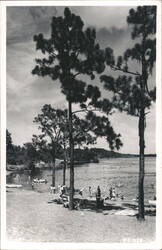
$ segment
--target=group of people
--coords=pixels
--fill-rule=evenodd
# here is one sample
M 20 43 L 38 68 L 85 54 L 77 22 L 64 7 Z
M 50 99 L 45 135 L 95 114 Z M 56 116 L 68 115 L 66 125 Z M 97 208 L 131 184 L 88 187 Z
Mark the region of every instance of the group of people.
M 115 200 L 117 196 L 118 198 L 119 196 L 119 195 L 116 191 L 115 187 L 110 186 L 112 187 L 109 188 L 109 195 L 105 198 L 102 197 L 100 186 L 98 186 L 96 192 L 92 191 L 92 187 L 90 185 L 88 188 L 89 196 L 90 198 L 95 197 L 96 199 L 96 208 L 99 209 L 103 207 L 104 203 L 104 201 L 108 199 L 109 200 Z M 58 202 L 63 204 L 64 207 L 69 207 L 69 191 L 66 185 L 59 185 L 58 188 L 58 193 L 57 191 L 58 197 Z M 76 198 L 79 200 L 79 206 L 81 206 L 87 198 L 87 191 L 85 196 L 85 188 L 82 188 L 74 191 L 77 192 L 80 196 L 80 198 Z M 50 188 L 50 192 L 53 193 L 57 192 L 56 191 L 56 188 L 51 186 Z M 121 194 L 120 197 L 121 199 L 125 199 L 124 198 Z
M 105 198 L 103 199 L 106 200 L 114 200 L 115 202 L 116 198 L 121 198 L 119 199 L 124 200 L 125 196 L 120 193 L 117 192 L 115 188 L 116 187 L 112 187 L 112 185 L 109 189 L 109 195 Z M 101 197 L 101 191 L 99 185 L 97 188 L 96 197 Z M 90 186 L 89 188 L 89 194 L 91 198 L 92 196 L 92 191 Z M 97 201 L 97 198 L 96 199 Z

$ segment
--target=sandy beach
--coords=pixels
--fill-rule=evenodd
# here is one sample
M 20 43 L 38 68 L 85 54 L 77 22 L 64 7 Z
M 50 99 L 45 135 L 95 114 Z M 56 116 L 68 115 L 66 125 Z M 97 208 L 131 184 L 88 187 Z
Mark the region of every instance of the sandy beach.
M 21 190 L 10 189 L 7 193 L 7 236 L 8 240 L 26 242 L 104 242 L 123 242 L 128 243 L 151 242 L 155 240 L 155 216 L 147 215 L 144 222 L 137 221 L 136 217 L 117 214 L 113 214 L 113 210 L 103 211 L 88 210 L 86 209 L 69 211 L 69 210 L 61 205 L 56 204 L 52 202 L 54 195 L 50 193 L 44 192 L 43 193 L 36 191 L 19 189 Z

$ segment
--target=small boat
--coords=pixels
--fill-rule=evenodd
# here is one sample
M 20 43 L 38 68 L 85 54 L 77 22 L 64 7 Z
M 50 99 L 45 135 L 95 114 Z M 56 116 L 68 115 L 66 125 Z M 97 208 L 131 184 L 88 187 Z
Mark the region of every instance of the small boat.
M 32 180 L 34 181 L 32 182 L 37 183 L 47 183 L 47 180 L 45 179 L 39 179 L 37 178 Z
M 8 171 L 14 171 L 18 169 L 18 168 L 14 166 L 15 167 L 9 166 L 7 166 L 6 169 Z
M 148 203 L 153 206 L 156 206 L 156 200 L 148 200 Z
M 21 188 L 22 186 L 23 185 L 13 184 L 6 184 L 6 188 Z

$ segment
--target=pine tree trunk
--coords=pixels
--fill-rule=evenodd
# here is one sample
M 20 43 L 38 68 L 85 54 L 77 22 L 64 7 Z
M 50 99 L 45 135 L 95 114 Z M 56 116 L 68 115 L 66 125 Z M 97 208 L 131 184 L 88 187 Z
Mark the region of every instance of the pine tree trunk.
M 67 157 L 65 143 L 64 146 L 64 159 L 63 172 L 63 185 L 67 184 L 66 183 L 66 169 Z
M 53 158 L 53 167 L 52 167 L 52 187 L 55 187 L 55 156 L 56 156 L 55 148 L 54 148 L 52 153 L 53 153 L 52 158 Z M 55 146 L 54 146 L 55 147 Z
M 139 182 L 138 189 L 139 187 L 138 200 L 138 219 L 140 220 L 144 220 L 145 218 L 144 201 L 144 178 L 145 170 L 144 153 L 145 143 L 144 139 L 145 121 L 144 109 L 143 107 L 140 113 L 139 124 L 139 148 L 140 146 L 139 155 Z
M 141 86 L 141 105 L 140 109 L 139 126 L 139 156 L 139 192 L 138 197 L 139 195 L 138 206 L 138 219 L 142 221 L 143 220 L 145 219 L 144 198 L 144 185 L 145 165 L 145 155 L 144 157 L 145 143 L 144 135 L 145 129 L 145 88 L 147 84 L 147 80 L 148 76 L 147 71 L 147 64 L 145 58 L 145 51 L 146 35 L 146 31 L 145 22 L 144 20 L 143 30 L 142 49 L 142 56 L 141 54 L 142 62 L 142 67 Z M 145 19 L 146 13 L 143 13 L 143 20 Z
M 144 26 L 144 32 L 142 44 L 142 68 L 141 87 L 141 105 L 140 109 L 139 126 L 139 189 L 138 211 L 139 209 L 138 218 L 139 220 L 143 220 L 145 219 L 144 200 L 144 185 L 145 165 L 145 155 L 144 157 L 145 143 L 144 135 L 145 129 L 145 87 L 147 84 L 147 68 L 145 58 L 145 43 L 146 39 L 145 28 Z
M 69 102 L 69 108 L 68 106 L 69 110 L 69 138 L 70 154 L 70 190 L 69 205 L 69 209 L 72 210 L 73 210 L 74 206 L 73 195 L 74 197 L 74 146 L 72 130 L 72 104 L 70 100 Z
M 53 162 L 52 175 L 52 187 L 55 187 L 55 159 L 54 157 Z
M 64 159 L 63 172 L 63 185 L 67 184 L 66 183 L 66 160 Z

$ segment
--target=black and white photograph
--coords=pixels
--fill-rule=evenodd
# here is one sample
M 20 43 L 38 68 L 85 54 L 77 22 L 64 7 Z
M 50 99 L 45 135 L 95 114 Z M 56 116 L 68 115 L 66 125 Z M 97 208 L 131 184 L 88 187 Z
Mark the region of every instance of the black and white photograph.
M 3 22 L 3 29 L 1 39 L 2 56 L 1 85 L 1 144 L 2 152 L 1 163 L 2 237 L 3 245 L 1 249 L 33 249 L 42 243 L 43 249 L 57 249 L 71 249 L 70 244 L 81 249 L 102 249 L 101 245 L 106 249 L 112 249 L 114 243 L 123 249 L 134 247 L 142 249 L 160 249 L 161 191 L 159 185 L 162 180 L 161 169 L 161 116 L 161 24 L 160 20 L 161 1 L 97 1 L 34 1 L 4 1 L 1 6 Z

